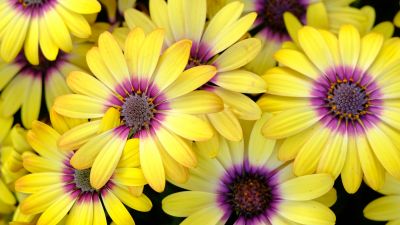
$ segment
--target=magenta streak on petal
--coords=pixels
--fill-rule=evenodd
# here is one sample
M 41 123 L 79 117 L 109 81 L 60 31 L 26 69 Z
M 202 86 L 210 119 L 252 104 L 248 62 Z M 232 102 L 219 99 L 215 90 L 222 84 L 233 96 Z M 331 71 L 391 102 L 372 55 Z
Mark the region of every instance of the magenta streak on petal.
M 127 126 L 123 125 L 122 124 L 121 126 L 114 128 L 113 132 L 115 135 L 116 136 L 123 140 L 126 140 L 129 134 L 129 130 L 130 130 Z

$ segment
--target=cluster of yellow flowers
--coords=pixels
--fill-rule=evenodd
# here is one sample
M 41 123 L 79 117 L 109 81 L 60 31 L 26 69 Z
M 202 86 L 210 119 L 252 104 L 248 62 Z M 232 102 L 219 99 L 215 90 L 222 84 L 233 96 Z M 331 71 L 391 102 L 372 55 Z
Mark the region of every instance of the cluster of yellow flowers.
M 134 225 L 134 211 L 150 212 L 154 203 L 145 193 L 164 192 L 167 183 L 185 190 L 162 197 L 163 212 L 175 217 L 182 217 L 181 225 L 297 225 L 335 225 L 336 217 L 330 208 L 336 201 L 335 180 L 340 176 L 345 190 L 352 194 L 358 191 L 363 180 L 372 189 L 387 195 L 372 202 L 365 208 L 364 215 L 371 220 L 389 221 L 391 225 L 400 224 L 400 63 L 400 40 L 393 36 L 395 25 L 400 25 L 400 12 L 393 20 L 375 24 L 375 10 L 371 6 L 351 7 L 352 0 L 154 0 L 145 1 L 125 0 L 0 0 L 0 224 L 25 225 L 104 225 L 108 224 Z M 152 218 L 152 224 L 165 224 L 158 218 Z

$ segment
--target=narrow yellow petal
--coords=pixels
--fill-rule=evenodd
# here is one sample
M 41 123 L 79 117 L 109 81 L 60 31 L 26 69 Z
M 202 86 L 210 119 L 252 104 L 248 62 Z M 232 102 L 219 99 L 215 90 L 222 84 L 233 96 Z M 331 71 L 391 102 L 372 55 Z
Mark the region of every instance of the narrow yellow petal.
M 213 225 L 218 223 L 222 218 L 224 214 L 223 210 L 219 207 L 215 205 L 210 206 L 197 211 L 182 221 L 181 225 L 195 225 L 200 223 L 204 225 Z M 208 218 L 205 221 L 204 218 Z
M 260 51 L 262 46 L 260 40 L 255 38 L 249 38 L 238 42 L 230 47 L 220 55 L 217 58 L 213 63 L 218 69 L 218 72 L 224 72 L 229 71 L 240 68 L 248 63 L 255 58 Z
M 310 61 L 303 53 L 297 50 L 289 49 L 281 49 L 274 54 L 274 58 L 280 63 L 306 76 L 312 79 L 316 79 L 320 76 L 320 72 Z
M 357 68 L 363 69 L 364 71 L 368 70 L 368 69 L 376 58 L 382 47 L 384 40 L 383 36 L 375 33 L 370 33 L 361 38 L 360 52 L 359 59 L 357 64 Z
M 224 137 L 229 140 L 234 141 L 239 141 L 242 139 L 243 135 L 242 129 L 241 127 L 238 119 L 234 114 L 229 108 L 225 108 L 223 111 L 216 113 L 211 113 L 207 115 L 208 118 L 210 122 L 216 131 Z
M 364 214 L 368 219 L 380 221 L 384 221 L 391 220 L 400 219 L 400 217 L 398 213 L 398 209 L 400 208 L 400 196 L 385 196 L 377 199 L 371 202 L 364 208 L 363 212 Z
M 299 152 L 294 161 L 294 173 L 298 176 L 314 173 L 316 169 L 322 153 L 323 148 L 327 143 L 328 139 L 332 136 L 331 132 L 328 128 L 324 128 L 320 126 L 316 126 L 314 129 L 313 134 L 305 143 L 301 148 Z
M 77 118 L 98 118 L 103 116 L 106 111 L 108 107 L 105 106 L 106 102 L 97 98 L 76 94 L 71 94 L 67 95 L 64 95 L 57 98 L 53 106 L 56 112 L 60 114 L 68 117 Z
M 145 195 L 143 194 L 139 196 L 134 196 L 132 193 L 131 194 L 127 188 L 123 188 L 119 186 L 116 186 L 111 189 L 111 192 L 125 204 L 131 208 L 141 212 L 147 212 L 151 210 L 152 206 L 151 200 Z
M 248 150 L 248 154 L 249 160 L 252 164 L 259 165 L 263 165 L 271 155 L 273 150 L 274 150 L 276 141 L 274 140 L 268 139 L 263 136 L 261 131 L 263 126 L 267 120 L 271 118 L 272 114 L 264 113 L 260 119 L 256 121 L 251 132 L 250 137 Z
M 275 115 L 269 120 L 266 123 L 263 128 L 263 133 L 267 138 L 271 138 L 278 139 L 288 137 L 292 135 L 296 134 L 310 127 L 319 121 L 320 117 L 312 108 L 308 107 L 300 107 L 280 112 Z
M 95 76 L 102 82 L 111 90 L 115 90 L 118 85 L 118 83 L 115 79 L 112 74 L 108 69 L 101 55 L 100 51 L 98 47 L 93 47 L 87 52 L 86 57 L 87 62 L 88 66 Z
M 162 192 L 165 187 L 165 173 L 164 168 L 159 149 L 158 143 L 150 136 L 152 134 L 146 134 L 149 136 L 140 138 L 140 160 L 143 172 L 143 173 L 151 188 L 158 192 Z
M 361 168 L 360 161 L 358 154 L 358 150 L 356 145 L 355 138 L 350 136 L 348 142 L 347 152 L 345 162 L 342 170 L 341 177 L 343 185 L 345 189 L 348 193 L 354 193 L 358 190 L 360 186 L 362 181 L 363 173 Z
M 163 45 L 164 35 L 164 31 L 161 29 L 156 29 L 147 35 L 140 50 L 138 57 L 138 69 L 137 74 L 141 80 L 149 82 L 152 77 L 158 63 L 161 51 Z
M 182 137 L 190 140 L 203 141 L 211 138 L 213 134 L 211 127 L 205 122 L 198 117 L 192 115 L 186 114 L 173 113 L 165 114 L 165 118 L 162 123 L 166 128 Z M 191 124 L 191 127 L 186 125 Z
M 219 73 L 213 78 L 212 83 L 216 84 L 219 86 L 232 91 L 243 93 L 260 93 L 265 92 L 266 88 L 266 84 L 264 80 L 258 75 L 253 73 L 246 70 L 234 70 L 230 71 Z
M 32 123 L 33 121 L 38 119 L 40 111 L 41 106 L 42 92 L 42 79 L 39 75 L 39 77 L 35 77 L 30 85 L 29 94 L 25 100 L 22 104 L 21 111 L 21 117 L 22 123 L 26 128 L 30 128 L 32 127 Z
M 278 156 L 279 159 L 284 161 L 288 161 L 294 159 L 297 155 L 303 145 L 309 140 L 314 131 L 315 126 L 309 128 L 301 132 L 294 135 L 288 137 L 284 139 L 279 147 Z
M 324 73 L 329 69 L 334 62 L 331 54 L 329 48 L 324 39 L 318 31 L 314 28 L 307 26 L 299 30 L 298 36 L 300 45 L 307 56 L 320 71 Z
M 314 4 L 310 4 L 307 8 L 306 17 L 307 25 L 317 28 L 324 29 L 329 29 L 329 22 L 328 13 L 324 3 L 322 2 L 318 2 Z
M 329 208 L 318 202 L 314 201 L 303 201 L 299 202 L 295 201 L 284 201 L 279 204 L 280 210 L 277 212 L 284 217 L 297 223 L 303 224 L 324 225 L 331 225 L 335 224 L 335 219 L 336 221 L 335 215 Z
M 43 213 L 39 218 L 37 225 L 54 225 L 58 224 L 59 221 L 63 219 L 63 218 L 69 211 L 74 204 L 76 200 L 76 198 L 73 193 L 65 193 L 57 200 L 47 209 Z
M 76 224 L 89 225 L 93 224 L 93 201 L 90 195 L 86 196 L 82 196 L 74 205 L 69 213 L 67 218 L 66 225 L 72 224 L 70 225 Z
M 0 199 L 1 199 L 1 201 L 5 203 L 10 205 L 14 205 L 16 202 L 16 200 L 14 196 L 7 186 L 6 185 L 1 179 L 0 182 L 0 192 L 2 195 Z
M 39 63 L 39 22 L 38 18 L 34 17 L 33 17 L 30 22 L 29 29 L 27 34 L 25 43 L 24 48 L 25 55 L 27 59 L 30 63 L 34 65 L 38 65 Z
M 212 205 L 216 200 L 216 195 L 212 193 L 196 191 L 183 191 L 176 193 L 172 194 L 166 197 L 162 201 L 162 207 L 165 212 L 170 215 L 177 217 L 187 217 L 200 210 Z
M 296 16 L 289 12 L 284 12 L 283 17 L 286 28 L 292 40 L 297 44 L 298 44 L 298 32 L 303 25 L 302 24 Z
M 91 33 L 91 29 L 89 24 L 87 20 L 83 16 L 69 10 L 65 8 L 58 4 L 54 7 L 57 12 L 62 18 L 66 25 L 73 35 L 74 35 L 79 38 L 87 38 L 89 37 Z
M 321 154 L 317 169 L 317 173 L 327 173 L 332 175 L 336 179 L 341 172 L 345 162 L 348 146 L 348 135 L 344 134 L 337 133 L 334 137 L 329 140 L 328 141 L 324 149 Z
M 153 21 L 145 14 L 142 12 L 133 8 L 129 8 L 131 9 L 127 9 L 124 13 L 124 17 L 127 24 L 130 29 L 132 29 L 138 27 L 143 28 L 146 33 L 150 33 L 151 32 L 155 29 L 157 28 Z
M 99 37 L 98 43 L 99 47 L 98 48 L 102 58 L 109 71 L 110 71 L 114 78 L 118 83 L 118 84 L 122 84 L 129 79 L 129 74 L 128 67 L 123 54 L 122 50 L 119 46 L 112 34 L 108 32 L 103 32 Z
M 186 142 L 180 137 L 170 132 L 166 129 L 164 127 L 160 126 L 157 130 L 156 134 L 161 144 L 171 157 L 179 163 L 187 167 L 191 168 L 196 166 L 197 165 L 197 161 L 196 156 L 193 151 L 190 145 Z
M 215 67 L 207 65 L 202 65 L 204 66 L 199 66 L 186 70 L 182 73 L 180 75 L 173 84 L 168 87 L 164 92 L 166 96 L 170 99 L 181 96 L 190 92 L 198 88 L 207 82 L 215 75 L 217 71 Z
M 340 58 L 341 56 L 343 66 L 348 66 L 352 69 L 354 69 L 357 64 L 359 58 L 360 50 L 360 35 L 357 29 L 354 27 L 350 25 L 345 25 L 340 28 L 340 29 L 338 37 L 339 42 Z
M 309 100 L 306 98 L 287 97 L 272 95 L 265 94 L 258 99 L 256 103 L 260 108 L 263 112 L 278 113 L 286 110 L 300 107 L 309 104 Z
M 207 91 L 199 90 L 200 91 L 195 91 L 171 100 L 168 104 L 170 111 L 175 112 L 187 114 L 201 114 L 218 112 L 224 109 L 223 103 L 220 97 L 212 93 Z
M 15 186 L 16 190 L 20 192 L 27 193 L 35 193 L 41 190 L 45 189 L 49 186 L 63 182 L 62 179 L 62 174 L 60 173 L 49 172 L 45 172 L 43 173 L 39 173 L 29 174 L 22 177 L 16 181 Z
M 294 178 L 284 182 L 279 185 L 280 191 L 282 198 L 289 200 L 300 201 L 305 201 L 314 199 L 319 197 L 327 193 L 333 187 L 334 183 L 334 179 L 331 175 L 327 174 L 313 174 Z
M 15 58 L 20 51 L 22 47 L 26 37 L 28 30 L 30 19 L 31 18 L 29 14 L 27 15 L 17 15 L 8 25 L 5 29 L 5 33 L 2 38 L 0 46 L 0 50 L 1 56 L 6 62 L 10 62 L 15 59 Z
M 192 44 L 190 40 L 185 39 L 175 43 L 166 50 L 163 53 L 160 58 L 153 77 L 154 81 L 157 85 L 158 91 L 162 91 L 172 83 L 175 81 L 185 68 L 188 62 L 190 53 L 191 46 Z
M 39 31 L 40 29 L 39 36 L 40 34 L 39 38 L 40 48 L 42 52 L 46 59 L 51 60 L 55 60 L 57 56 L 58 52 L 58 47 L 54 41 L 52 39 L 49 31 L 45 21 L 46 20 L 43 19 L 39 20 Z
M 25 214 L 36 214 L 44 212 L 47 209 L 57 200 L 62 196 L 65 194 L 61 184 L 56 184 L 33 194 L 24 199 L 21 203 L 21 212 Z
M 312 87 L 312 80 L 306 78 L 299 73 L 295 71 L 285 67 L 276 67 L 269 70 L 266 74 L 262 76 L 266 83 L 268 84 L 267 89 L 267 93 L 270 94 L 283 96 L 290 97 L 311 97 Z
M 93 199 L 93 224 L 103 225 L 107 225 L 107 223 L 106 216 L 104 211 L 103 206 L 98 196 L 94 196 Z
M 84 123 L 71 129 L 63 134 L 60 138 L 58 142 L 58 145 L 61 150 L 74 150 L 79 148 L 80 146 L 88 141 L 88 139 L 95 135 L 99 129 L 101 121 L 102 120 L 95 120 L 90 122 Z
M 102 148 L 94 161 L 91 169 L 90 178 L 90 183 L 95 189 L 99 189 L 103 187 L 109 180 L 113 174 L 121 157 L 123 150 L 125 146 L 126 140 L 129 134 L 129 129 L 123 128 L 121 129 L 115 128 L 112 133 L 113 137 L 108 141 L 106 145 L 102 146 Z
M 138 60 L 140 49 L 142 48 L 145 37 L 145 33 L 144 33 L 143 29 L 142 29 L 138 27 L 130 31 L 125 41 L 124 53 L 129 71 L 131 75 L 136 75 L 138 70 Z
M 90 14 L 99 12 L 101 10 L 101 6 L 99 2 L 96 0 L 88 0 L 83 2 L 79 0 L 59 0 L 60 3 L 68 9 L 74 12 L 76 12 L 82 14 Z
M 57 46 L 65 52 L 70 52 L 72 49 L 72 41 L 68 29 L 63 20 L 58 13 L 54 10 L 48 10 L 44 15 L 44 20 L 46 21 L 46 25 L 49 31 L 51 38 Z
M 135 224 L 131 216 L 126 208 L 122 203 L 119 198 L 114 195 L 111 190 L 106 190 L 102 192 L 101 197 L 102 197 L 102 201 L 107 211 L 111 218 L 116 224 L 133 225 Z
M 129 186 L 142 186 L 146 184 L 147 184 L 147 182 L 145 178 L 141 169 L 139 168 L 117 168 L 114 173 L 112 179 L 115 182 L 122 185 Z

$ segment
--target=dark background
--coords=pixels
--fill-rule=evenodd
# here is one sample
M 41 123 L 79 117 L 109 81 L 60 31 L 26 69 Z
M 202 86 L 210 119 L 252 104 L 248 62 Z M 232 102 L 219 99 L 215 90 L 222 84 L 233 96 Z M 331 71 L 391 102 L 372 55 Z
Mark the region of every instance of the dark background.
M 356 194 L 347 194 L 343 188 L 340 178 L 336 179 L 335 187 L 338 195 L 336 204 L 332 208 L 336 215 L 338 225 L 382 225 L 386 222 L 379 222 L 371 221 L 365 218 L 362 213 L 364 208 L 367 204 L 381 195 L 368 187 L 363 183 L 359 190 Z M 131 209 L 131 212 L 137 225 L 172 225 L 179 224 L 184 218 L 176 218 L 166 215 L 161 208 L 161 200 L 166 196 L 170 194 L 182 190 L 170 184 L 167 184 L 166 190 L 160 194 L 153 191 L 147 187 L 145 189 L 145 194 L 153 201 L 153 209 L 147 213 L 137 212 Z M 399 0 L 358 0 L 352 4 L 356 7 L 361 7 L 365 5 L 369 5 L 375 8 L 376 14 L 376 23 L 384 21 L 391 21 L 396 13 L 399 9 Z M 137 7 L 144 11 L 148 4 L 146 0 L 139 0 Z M 395 36 L 399 36 L 400 30 L 396 28 Z

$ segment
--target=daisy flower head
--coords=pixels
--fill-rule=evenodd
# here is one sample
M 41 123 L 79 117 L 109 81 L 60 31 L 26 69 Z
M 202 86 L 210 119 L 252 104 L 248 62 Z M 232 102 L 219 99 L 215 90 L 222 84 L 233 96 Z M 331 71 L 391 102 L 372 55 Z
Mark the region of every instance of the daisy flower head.
M 172 194 L 163 199 L 162 204 L 163 210 L 168 214 L 179 217 L 188 217 L 180 224 L 189 225 L 204 224 L 204 218 L 207 218 L 207 225 L 220 224 L 250 225 L 281 224 L 335 224 L 335 215 L 327 206 L 319 202 L 318 198 L 332 191 L 334 180 L 329 174 L 316 174 L 299 177 L 293 176 L 291 163 L 285 163 L 278 160 L 276 154 L 276 141 L 264 138 L 261 133 L 262 125 L 271 115 L 266 113 L 254 125 L 248 139 L 236 143 L 222 138 L 218 157 L 212 159 L 203 154 L 199 155 L 198 167 L 190 170 L 191 175 L 187 183 L 176 185 L 188 190 Z
M 399 99 L 397 88 L 399 84 L 398 75 L 399 71 L 398 62 L 400 58 L 400 41 L 396 39 L 385 40 L 382 34 L 372 32 L 362 37 L 353 25 L 343 25 L 337 36 L 327 31 L 305 26 L 298 32 L 299 49 L 281 49 L 274 56 L 281 66 L 270 69 L 263 77 L 269 85 L 266 95 L 260 99 L 258 103 L 276 114 L 264 125 L 263 134 L 269 138 L 281 139 L 285 138 L 279 152 L 280 160 L 294 160 L 294 174 L 301 175 L 317 172 L 325 172 L 337 177 L 340 173 L 346 192 L 353 193 L 357 191 L 364 175 L 366 183 L 375 190 L 383 185 L 385 171 L 400 179 L 400 147 L 396 141 L 399 135 Z
M 42 52 L 44 57 L 49 60 L 55 60 L 58 54 L 59 49 L 65 52 L 70 52 L 73 47 L 70 33 L 79 38 L 86 38 L 90 36 L 91 32 L 89 24 L 83 15 L 99 12 L 101 8 L 100 3 L 96 0 L 88 0 L 84 1 L 74 0 L 9 0 L 1 2 L 0 11 L 4 16 L 0 28 L 1 35 L 0 40 L 0 55 L 7 63 L 12 61 L 24 47 L 24 53 L 28 61 L 34 65 L 38 65 L 40 61 L 40 52 Z
M 193 44 L 191 48 L 190 58 L 186 68 L 190 68 L 197 65 L 214 65 L 218 72 L 204 85 L 200 89 L 217 94 L 224 102 L 224 111 L 216 113 L 209 113 L 204 117 L 218 133 L 230 140 L 239 141 L 242 137 L 243 132 L 238 119 L 249 120 L 256 120 L 261 116 L 261 111 L 251 99 L 242 93 L 256 94 L 265 92 L 266 83 L 257 75 L 242 68 L 257 55 L 262 44 L 255 38 L 243 38 L 252 25 L 256 17 L 254 12 L 241 16 L 245 5 L 237 1 L 231 3 L 222 8 L 210 21 L 206 21 L 207 1 L 203 0 L 186 1 L 182 0 L 174 0 L 166 2 L 162 0 L 149 0 L 150 17 L 134 9 L 125 10 L 126 23 L 131 29 L 137 26 L 150 30 L 157 26 L 166 29 L 166 45 L 169 46 L 173 43 L 184 38 L 191 40 Z M 218 145 L 215 135 L 211 141 L 203 144 L 205 150 L 212 150 L 211 154 L 215 156 Z
M 270 0 L 241 0 L 245 6 L 244 12 L 257 12 L 257 17 L 253 26 L 250 31 L 254 36 L 262 41 L 262 48 L 260 52 L 246 67 L 246 68 L 259 74 L 265 73 L 267 69 L 275 66 L 276 62 L 272 56 L 281 46 L 283 42 L 296 39 L 297 30 L 304 24 L 315 27 L 324 29 L 328 29 L 336 33 L 342 24 L 353 24 L 357 29 L 364 30 L 366 25 L 367 19 L 366 15 L 359 9 L 348 6 L 355 0 Z M 209 1 L 212 8 L 217 8 L 227 4 L 233 0 L 223 0 L 221 1 Z
M 145 212 L 150 210 L 152 206 L 151 202 L 145 195 L 141 194 L 137 195 L 131 191 L 130 187 L 141 187 L 146 183 L 143 174 L 138 166 L 138 142 L 132 143 L 130 148 L 125 148 L 121 158 L 113 175 L 106 183 L 103 187 L 99 188 L 92 187 L 89 180 L 91 170 L 90 168 L 82 170 L 73 168 L 70 162 L 70 158 L 74 155 L 74 151 L 62 151 L 56 146 L 61 134 L 51 127 L 41 122 L 35 121 L 31 129 L 27 134 L 27 140 L 35 152 L 23 158 L 24 167 L 31 173 L 22 177 L 16 181 L 15 186 L 17 191 L 29 195 L 21 203 L 21 212 L 28 215 L 33 214 L 39 214 L 37 224 L 47 225 L 57 224 L 63 219 L 69 224 L 107 224 L 105 211 L 117 224 L 135 224 L 125 205 L 136 210 Z
M 140 143 L 140 160 L 144 175 L 152 188 L 160 192 L 164 189 L 166 176 L 174 180 L 183 182 L 187 176 L 187 167 L 194 167 L 196 163 L 196 157 L 191 147 L 191 140 L 202 141 L 209 139 L 213 136 L 213 131 L 209 125 L 196 115 L 221 111 L 223 106 L 219 96 L 202 90 L 194 91 L 205 83 L 215 75 L 216 71 L 215 67 L 207 65 L 199 66 L 184 70 L 188 61 L 191 45 L 189 40 L 178 41 L 163 52 L 164 31 L 158 28 L 146 35 L 140 27 L 131 31 L 126 40 L 124 49 L 120 48 L 113 36 L 107 32 L 100 35 L 98 47 L 94 47 L 87 53 L 87 62 L 95 76 L 80 72 L 72 72 L 67 80 L 70 88 L 78 94 L 63 95 L 57 99 L 54 106 L 57 112 L 67 117 L 82 118 L 102 118 L 102 123 L 111 128 L 93 138 L 82 146 L 72 158 L 71 163 L 76 169 L 86 169 L 92 166 L 91 179 L 92 186 L 96 188 L 102 187 L 112 174 L 128 141 L 136 137 Z M 86 130 L 82 129 L 74 134 L 70 133 L 67 138 L 61 138 L 59 145 L 64 149 L 69 149 L 79 141 L 82 134 L 86 134 Z
M 64 94 L 71 93 L 65 81 L 66 77 L 71 71 L 78 70 L 84 71 L 88 69 L 84 59 L 86 53 L 92 45 L 87 42 L 76 42 L 73 51 L 69 53 L 60 52 L 54 61 L 50 61 L 40 54 L 40 61 L 38 65 L 32 65 L 22 53 L 11 63 L 0 62 L 0 72 L 3 76 L 0 76 L 0 118 L 10 118 L 20 110 L 21 122 L 24 127 L 30 128 L 32 121 L 38 119 L 41 107 L 42 97 L 44 89 L 44 97 L 48 113 L 56 97 Z M 11 120 L 4 120 L 0 119 L 1 123 L 10 124 Z
M 370 220 L 379 221 L 387 221 L 387 225 L 400 223 L 400 217 L 398 213 L 400 209 L 400 181 L 392 176 L 387 174 L 386 177 L 385 182 L 381 189 L 377 190 L 380 193 L 384 195 L 384 196 L 374 200 L 367 205 L 364 209 L 364 216 Z

